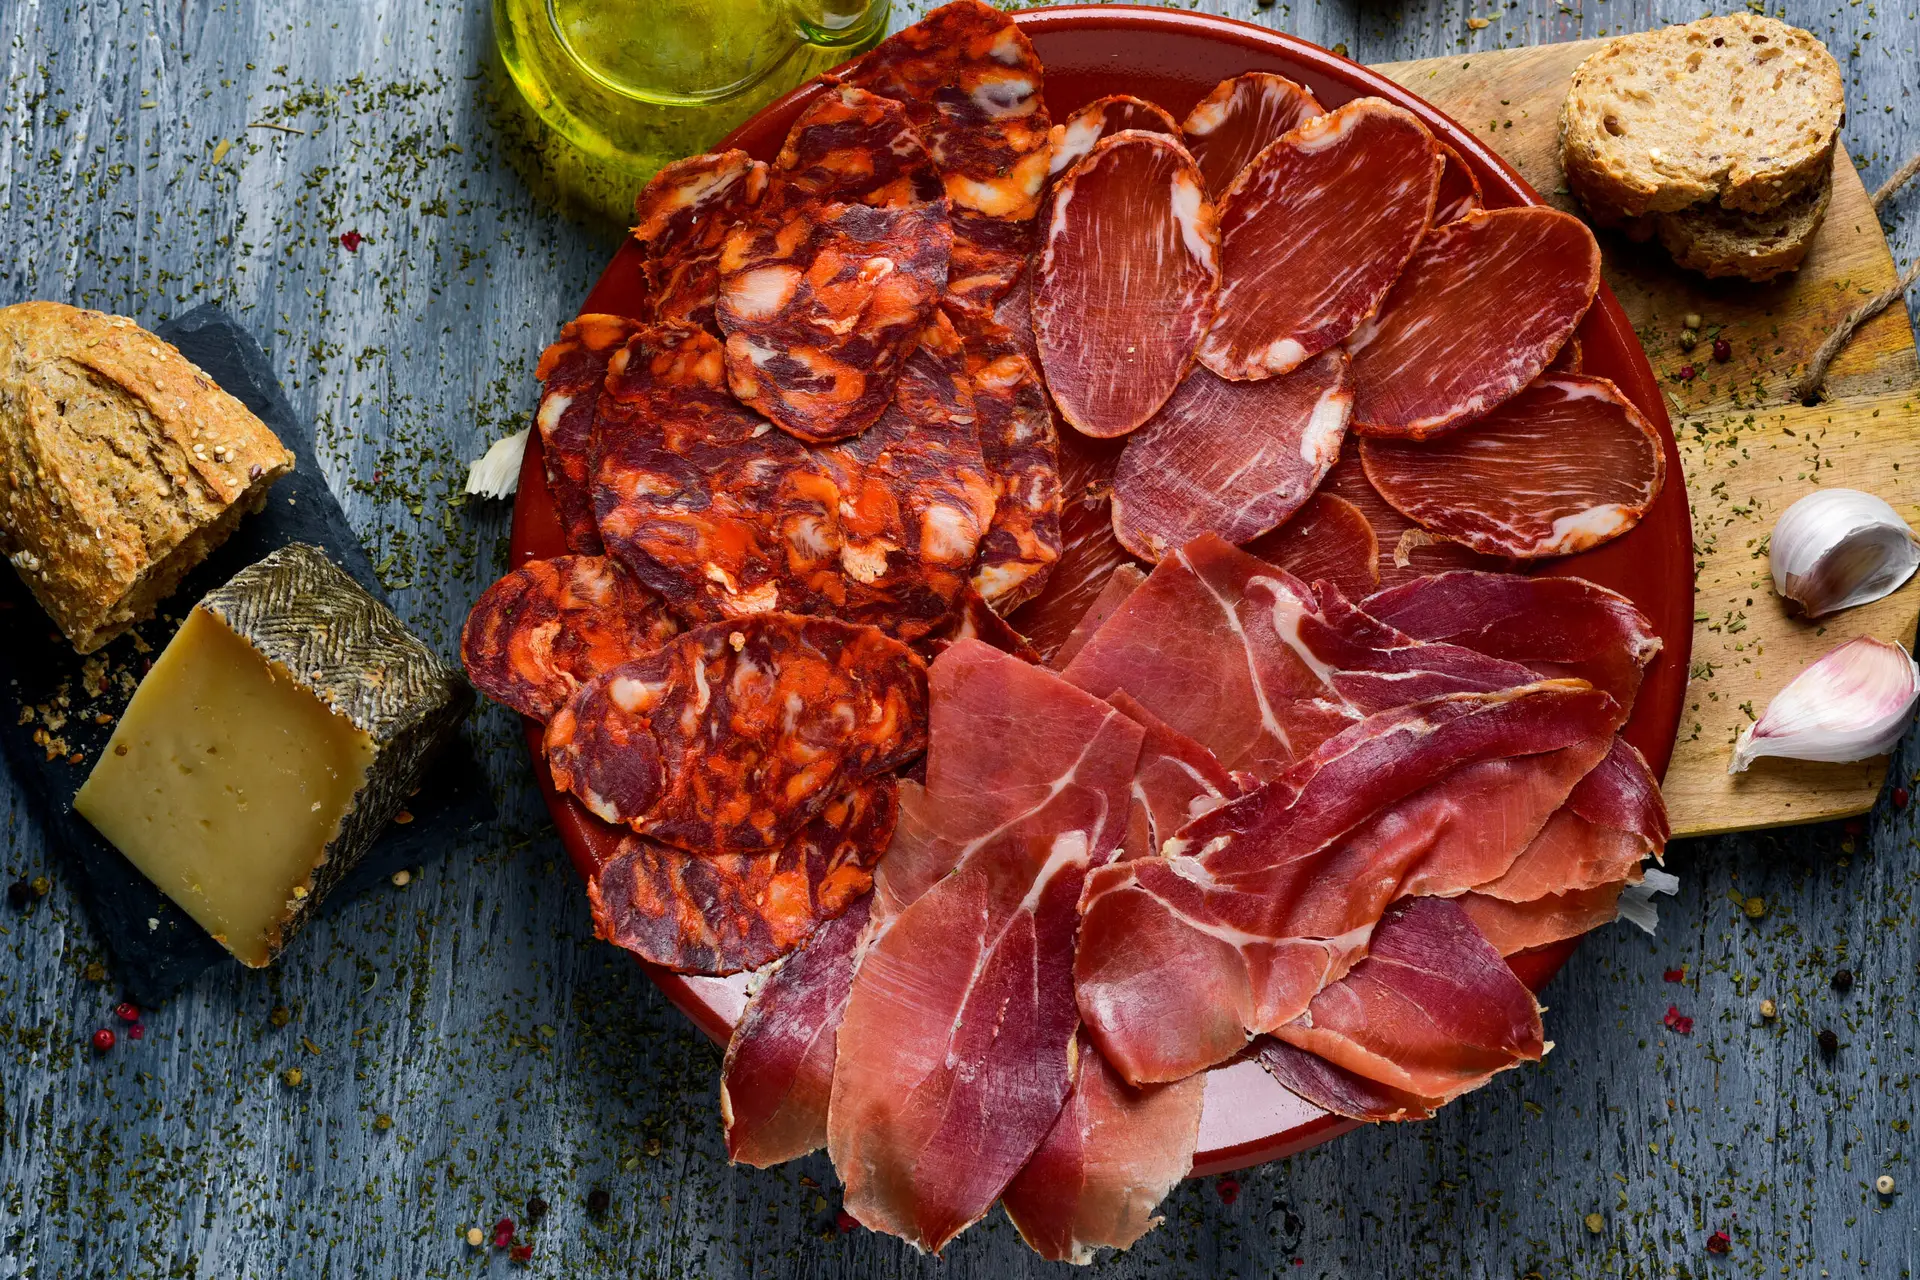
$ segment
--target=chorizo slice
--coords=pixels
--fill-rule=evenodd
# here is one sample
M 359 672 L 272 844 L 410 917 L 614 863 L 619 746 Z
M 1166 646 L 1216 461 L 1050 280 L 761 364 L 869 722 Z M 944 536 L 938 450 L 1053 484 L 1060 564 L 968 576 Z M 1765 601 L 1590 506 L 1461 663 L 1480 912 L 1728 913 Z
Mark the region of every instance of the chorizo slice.
M 1348 599 L 1361 599 L 1377 590 L 1380 582 L 1378 541 L 1372 524 L 1357 506 L 1345 499 L 1326 492 L 1316 492 L 1283 526 L 1249 543 L 1245 549 L 1309 584 L 1319 581 L 1333 582 Z
M 1599 285 L 1599 250 L 1592 232 L 1578 218 L 1543 206 L 1477 211 L 1434 231 L 1417 249 L 1376 315 L 1349 337 L 1356 392 L 1353 430 L 1367 436 L 1421 439 L 1437 435 L 1487 413 L 1533 381 L 1562 348 L 1591 305 Z
M 1166 554 L 1208 531 L 1239 546 L 1283 523 L 1309 498 L 1339 457 L 1353 401 L 1345 352 L 1333 348 L 1287 374 L 1257 382 L 1231 382 L 1196 368 L 1149 424 L 1127 438 L 1113 477 L 1112 517 L 1118 541 L 1134 555 L 1156 563 Z
M 979 546 L 993 518 L 995 503 L 982 452 L 975 399 L 960 338 L 945 314 L 937 312 L 903 371 L 895 398 L 872 428 L 852 439 L 816 451 L 815 455 L 837 480 L 839 492 L 840 564 L 846 595 L 842 617 L 879 626 L 902 640 L 914 640 L 940 626 L 968 584 Z
M 1163 135 L 1132 131 L 1106 138 L 1056 184 L 1033 292 L 1033 323 L 1046 384 L 1064 420 L 1085 435 L 1103 438 L 1123 436 L 1145 424 L 1169 398 L 1193 363 L 1195 346 L 1210 320 L 1220 280 L 1218 215 L 1203 191 L 1200 173 L 1180 143 Z
M 809 450 L 740 404 L 725 390 L 722 346 L 711 334 L 687 324 L 663 324 L 639 329 L 612 361 L 603 398 L 596 450 L 594 509 L 606 546 L 640 578 L 686 617 L 707 620 L 773 611 L 830 613 L 845 601 L 838 563 L 840 493 L 832 476 Z
M 968 309 L 955 307 L 948 315 L 961 336 L 974 394 L 982 459 L 995 498 L 991 522 L 981 542 L 972 578 L 975 590 L 993 610 L 1003 615 L 1038 595 L 1045 586 L 1061 549 L 1058 445 L 1051 404 L 1038 374 L 1011 330 Z
M 1044 71 L 1033 46 L 1008 15 L 979 0 L 955 0 L 884 41 L 841 72 L 840 79 L 902 104 L 928 147 L 952 205 L 953 243 L 949 296 L 956 304 L 988 309 L 1018 275 L 1029 252 L 1032 225 L 1049 172 L 1051 122 L 1043 99 Z
M 528 563 L 500 578 L 482 594 L 466 618 L 461 641 L 462 660 L 475 688 L 495 702 L 544 722 L 583 684 L 611 667 L 655 651 L 680 629 L 659 598 L 610 557 L 567 555 Z
M 626 835 L 588 888 L 596 936 L 674 972 L 717 976 L 757 969 L 795 950 L 872 889 L 873 868 L 890 843 L 898 814 L 895 781 L 889 777 L 865 781 L 834 798 L 783 849 L 759 854 L 697 855 L 640 835 Z
M 1199 360 L 1222 379 L 1249 380 L 1283 375 L 1340 342 L 1379 307 L 1428 229 L 1444 160 L 1428 129 L 1411 113 L 1377 98 L 1360 98 L 1304 124 L 1273 142 L 1244 168 L 1220 202 L 1222 280 L 1213 319 L 1197 350 Z
M 1469 213 L 1484 208 L 1482 192 L 1477 176 L 1458 151 L 1446 143 L 1436 140 L 1444 162 L 1431 225 L 1438 227 L 1457 220 Z
M 1249 72 L 1223 81 L 1193 108 L 1183 122 L 1180 130 L 1202 173 L 1208 193 L 1216 197 L 1223 195 L 1249 162 L 1276 139 L 1323 113 L 1323 108 L 1307 89 L 1281 75 L 1265 72 Z
M 1104 137 L 1131 129 L 1180 136 L 1180 126 L 1165 110 L 1150 102 L 1130 95 L 1116 94 L 1096 99 L 1074 113 L 1065 123 L 1054 125 L 1051 131 L 1052 154 L 1049 169 L 1050 175 L 1057 176 L 1076 164 Z
M 643 324 L 627 317 L 588 313 L 564 324 L 558 339 L 542 353 L 535 375 L 544 383 L 535 421 L 541 436 L 543 460 L 549 491 L 569 551 L 583 555 L 600 555 L 605 550 L 594 520 L 592 493 L 594 424 L 601 390 L 611 358 Z
M 782 179 L 782 198 L 790 201 L 799 198 L 861 203 L 878 207 L 899 207 L 939 201 L 943 191 L 928 154 L 901 104 L 848 84 L 829 85 L 795 121 L 774 164 Z
M 768 183 L 768 167 L 738 149 L 686 158 L 663 167 L 636 198 L 633 236 L 645 249 L 643 268 L 652 296 L 652 317 L 658 321 L 682 321 L 713 330 L 718 283 L 718 262 L 724 239 L 735 223 L 761 200 Z
M 898 767 L 923 751 L 926 739 L 926 664 L 908 648 L 873 628 L 829 619 L 773 613 L 701 626 L 674 638 L 652 655 L 610 669 L 579 689 L 549 722 L 544 744 L 555 787 L 573 795 L 598 817 L 696 854 L 767 853 L 782 849 L 845 789 Z
M 856 435 L 870 426 L 891 401 L 901 366 L 927 324 L 946 285 L 952 231 L 944 200 L 879 207 L 859 203 L 786 197 L 780 183 L 752 215 L 731 231 L 722 249 L 717 317 L 726 338 L 726 371 L 734 395 L 804 443 L 821 443 Z
M 1665 483 L 1665 447 L 1656 429 L 1609 380 L 1581 375 L 1546 375 L 1485 417 L 1430 441 L 1362 439 L 1360 455 L 1368 480 L 1388 503 L 1427 530 L 1484 554 L 1526 559 L 1575 554 L 1620 536 L 1636 525 Z

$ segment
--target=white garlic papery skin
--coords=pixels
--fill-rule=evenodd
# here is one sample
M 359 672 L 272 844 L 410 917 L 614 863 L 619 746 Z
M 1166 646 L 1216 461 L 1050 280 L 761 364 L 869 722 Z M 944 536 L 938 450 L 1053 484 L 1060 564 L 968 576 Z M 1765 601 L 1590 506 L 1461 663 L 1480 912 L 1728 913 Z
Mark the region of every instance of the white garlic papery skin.
M 1822 489 L 1794 502 L 1777 520 L 1771 538 L 1769 555 L 1775 589 L 1782 597 L 1799 604 L 1808 617 L 1818 617 L 1885 597 L 1901 586 L 1920 566 L 1920 542 L 1891 506 L 1874 495 L 1851 489 Z
M 1852 762 L 1887 753 L 1895 746 L 1910 723 L 1920 692 L 1920 668 L 1904 648 L 1870 637 L 1860 637 L 1841 644 L 1806 668 L 1772 699 L 1757 722 L 1744 730 L 1736 744 L 1729 773 L 1743 772 L 1756 757 L 1771 756 L 1822 762 Z

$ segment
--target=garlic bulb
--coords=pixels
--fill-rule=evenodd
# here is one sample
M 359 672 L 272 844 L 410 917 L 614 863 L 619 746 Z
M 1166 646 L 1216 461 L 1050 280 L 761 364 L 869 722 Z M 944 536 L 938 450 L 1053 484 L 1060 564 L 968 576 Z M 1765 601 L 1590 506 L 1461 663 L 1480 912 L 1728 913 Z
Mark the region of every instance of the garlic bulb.
M 1818 617 L 1884 597 L 1900 587 L 1920 566 L 1920 542 L 1891 506 L 1876 496 L 1853 489 L 1824 489 L 1813 492 L 1791 505 L 1777 520 L 1770 542 L 1770 561 L 1775 588 L 1782 597 L 1799 604 L 1808 617 Z
M 1907 728 L 1920 695 L 1920 668 L 1904 648 L 1868 636 L 1843 643 L 1806 668 L 1772 699 L 1757 722 L 1744 730 L 1736 744 L 1729 773 L 1743 772 L 1758 756 L 1773 756 L 1812 761 L 1847 762 L 1862 760 L 1891 751 Z

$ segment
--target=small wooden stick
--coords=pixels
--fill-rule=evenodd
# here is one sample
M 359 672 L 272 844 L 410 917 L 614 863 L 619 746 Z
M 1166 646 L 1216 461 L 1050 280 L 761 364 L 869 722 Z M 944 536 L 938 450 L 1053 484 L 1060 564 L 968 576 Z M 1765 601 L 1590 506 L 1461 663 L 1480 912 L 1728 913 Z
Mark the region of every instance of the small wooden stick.
M 1893 287 L 1871 298 L 1848 314 L 1813 353 L 1806 372 L 1795 386 L 1795 395 L 1806 406 L 1818 401 L 1830 365 L 1858 329 L 1903 296 L 1920 276 L 1920 259 L 1916 259 Z M 1920 153 L 1916 153 L 1887 179 L 1869 198 L 1875 213 L 1920 171 Z

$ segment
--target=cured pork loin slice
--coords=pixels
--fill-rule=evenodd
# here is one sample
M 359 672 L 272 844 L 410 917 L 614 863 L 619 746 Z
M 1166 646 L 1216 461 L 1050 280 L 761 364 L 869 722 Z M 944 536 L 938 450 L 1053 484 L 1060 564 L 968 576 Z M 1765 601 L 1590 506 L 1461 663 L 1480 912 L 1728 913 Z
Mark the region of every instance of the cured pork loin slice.
M 663 167 L 636 198 L 633 237 L 644 247 L 643 269 L 651 295 L 651 318 L 657 321 L 681 321 L 717 331 L 714 310 L 718 289 L 718 265 L 722 243 L 734 224 L 763 197 L 768 181 L 768 167 L 737 149 L 686 158 Z
M 829 1117 L 829 1149 L 855 1219 L 934 1252 L 986 1212 L 1053 1129 L 1075 1077 L 1072 959 L 1081 885 L 1088 867 L 1108 860 L 1122 838 L 1142 730 L 1124 715 L 1045 671 L 975 642 L 961 640 L 935 661 L 931 674 L 932 740 L 927 786 L 941 841 L 957 850 L 952 869 L 902 910 L 863 954 L 841 1025 Z
M 917 343 L 947 285 L 952 230 L 945 197 L 937 195 L 930 164 L 900 105 L 844 85 L 822 95 L 794 126 L 767 194 L 726 236 L 720 256 L 717 319 L 725 336 L 728 384 L 739 399 L 803 442 L 818 443 L 854 436 L 869 427 L 892 400 L 901 365 Z
M 1375 715 L 1328 741 L 1280 779 L 1189 822 L 1160 856 L 1099 868 L 1088 878 L 1075 972 L 1081 1015 L 1110 1063 L 1132 1084 L 1173 1081 L 1234 1056 L 1252 1035 L 1273 1032 L 1305 1011 L 1315 994 L 1362 958 L 1382 909 L 1404 890 L 1458 894 L 1517 856 L 1607 747 L 1619 718 L 1611 698 L 1576 681 L 1549 681 L 1491 693 L 1450 695 Z
M 1576 217 L 1541 206 L 1475 212 L 1436 230 L 1418 247 L 1375 316 L 1346 339 L 1354 360 L 1356 399 L 1353 429 L 1367 436 L 1425 439 L 1486 414 L 1536 379 L 1569 338 L 1593 301 L 1599 284 L 1599 249 L 1591 231 Z
M 763 1169 L 824 1147 L 838 1025 L 851 987 L 859 949 L 868 928 L 870 897 L 855 901 L 844 913 L 826 923 L 760 985 L 747 1004 L 729 1042 L 723 1066 L 720 1099 L 729 1159 Z
M 544 746 L 556 788 L 572 794 L 597 816 L 689 851 L 706 854 L 775 852 L 787 846 L 838 794 L 865 779 L 890 771 L 918 755 L 926 746 L 925 665 L 912 651 L 873 628 L 826 619 L 771 613 L 706 625 L 679 635 L 651 656 L 613 668 L 582 687 L 549 723 Z
M 1096 99 L 1074 113 L 1065 123 L 1052 126 L 1050 176 L 1062 174 L 1090 152 L 1104 137 L 1129 130 L 1138 130 L 1180 137 L 1180 126 L 1165 110 L 1152 103 L 1130 95 L 1116 94 Z
M 1287 373 L 1342 341 L 1377 310 L 1428 230 L 1444 160 L 1427 127 L 1408 111 L 1376 98 L 1360 98 L 1302 124 L 1263 149 L 1220 198 L 1221 283 L 1213 319 L 1197 349 L 1198 360 L 1223 379 L 1256 380 Z
M 541 436 L 543 460 L 549 491 L 569 551 L 583 555 L 601 555 L 605 549 L 595 522 L 593 502 L 594 437 L 598 404 L 610 361 L 643 323 L 622 316 L 588 313 L 564 324 L 558 339 L 543 352 L 535 373 L 544 385 L 535 420 Z
M 1268 144 L 1324 112 L 1309 90 L 1280 75 L 1265 72 L 1249 72 L 1223 81 L 1189 112 L 1180 129 L 1200 168 L 1209 194 L 1222 196 L 1242 171 Z
M 735 400 L 725 387 L 722 349 L 714 336 L 687 324 L 648 326 L 635 332 L 609 368 L 597 434 L 594 508 L 602 535 L 611 552 L 685 616 L 703 619 L 747 616 L 768 611 L 825 612 L 837 610 L 847 598 L 839 564 L 841 495 L 837 478 L 808 449 Z
M 1436 228 L 1460 219 L 1471 212 L 1485 208 L 1478 177 L 1457 150 L 1445 143 L 1436 141 L 1444 162 L 1431 223 Z
M 1455 569 L 1510 570 L 1514 564 L 1509 558 L 1485 556 L 1457 543 L 1435 537 L 1386 502 L 1367 478 L 1359 455 L 1359 438 L 1350 430 L 1340 458 L 1326 476 L 1318 493 L 1348 501 L 1367 521 L 1374 536 L 1377 553 L 1375 568 L 1381 588 L 1391 587 L 1426 576 Z
M 889 38 L 839 73 L 840 79 L 902 104 L 930 151 L 952 207 L 953 253 L 947 296 L 957 304 L 985 310 L 1017 277 L 1030 251 L 1032 224 L 1048 176 L 1051 122 L 1044 103 L 1044 69 L 1032 45 L 1009 16 L 978 0 L 955 0 Z
M 1281 1085 L 1307 1101 L 1332 1114 L 1365 1122 L 1389 1122 L 1430 1118 L 1439 1105 L 1438 1101 L 1402 1091 L 1347 1070 L 1313 1053 L 1268 1035 L 1257 1039 L 1250 1055 Z
M 1080 433 L 1101 438 L 1121 437 L 1141 427 L 1165 404 L 1193 363 L 1195 345 L 1208 326 L 1220 280 L 1218 218 L 1193 161 L 1178 141 L 1161 134 L 1132 131 L 1105 138 L 1055 186 L 1032 298 L 1034 329 L 1047 385 L 1063 418 Z
M 1373 527 L 1363 512 L 1350 501 L 1326 492 L 1317 492 L 1280 528 L 1249 543 L 1246 550 L 1305 581 L 1327 580 L 1335 584 L 1344 594 L 1356 599 L 1369 595 L 1379 586 L 1378 543 Z
M 1307 501 L 1338 457 L 1353 403 L 1346 354 L 1336 348 L 1285 374 L 1254 382 L 1230 382 L 1203 369 L 1194 369 L 1152 420 L 1127 438 L 1113 477 L 1112 517 L 1117 538 L 1133 554 L 1153 562 L 1205 532 L 1242 545 L 1281 524 Z
M 892 778 L 864 782 L 834 799 L 781 850 L 759 854 L 693 854 L 642 836 L 627 835 L 588 886 L 596 935 L 665 968 L 684 973 L 724 975 L 763 967 L 805 943 L 823 923 L 836 917 L 871 890 L 872 870 L 892 838 L 897 812 Z
M 656 650 L 679 631 L 678 624 L 656 596 L 608 556 L 567 556 L 530 562 L 502 577 L 484 592 L 469 613 L 461 634 L 462 661 L 476 689 L 497 703 L 536 719 L 547 720 L 580 686 L 609 668 Z
M 1086 1265 L 1099 1248 L 1125 1249 L 1162 1221 L 1154 1210 L 1191 1169 L 1205 1091 L 1203 1074 L 1161 1086 L 1135 1088 L 1124 1083 L 1082 1033 L 1078 1047 L 1079 1076 L 1057 1120 L 1043 1143 L 1002 1195 L 1003 1208 L 1027 1245 L 1048 1260 Z
M 996 506 L 995 487 L 988 475 L 979 434 L 977 404 L 962 342 L 944 313 L 937 312 L 901 373 L 895 398 L 871 429 L 852 439 L 815 451 L 814 456 L 834 477 L 839 494 L 839 560 L 846 591 L 840 617 L 880 626 L 902 639 L 914 640 L 941 627 L 967 589 L 981 542 L 988 532 Z
M 995 493 L 992 520 L 981 542 L 972 578 L 974 589 L 995 611 L 1004 615 L 1041 593 L 1061 552 L 1061 497 L 1057 439 L 1050 402 L 1036 366 L 1030 362 L 1016 336 L 1002 324 L 963 308 L 955 308 L 949 316 L 965 347 L 967 371 L 972 379 L 982 461 Z
M 1631 709 L 1646 667 L 1659 653 L 1663 643 L 1647 617 L 1625 596 L 1578 577 L 1459 571 L 1428 576 L 1368 596 L 1361 607 L 1378 620 L 1418 639 L 1456 644 L 1532 668 L 1544 675 L 1581 678 L 1610 694 L 1625 709 Z
M 1386 501 L 1428 530 L 1486 554 L 1526 559 L 1578 554 L 1632 530 L 1656 498 L 1665 480 L 1665 448 L 1658 431 L 1610 381 L 1581 375 L 1547 374 L 1482 418 L 1432 440 L 1362 439 L 1360 453 L 1368 478 Z
M 1481 1085 L 1497 1073 L 1525 1061 L 1539 1061 L 1547 1051 L 1538 1002 L 1457 903 L 1441 898 L 1417 898 L 1396 905 L 1381 918 L 1368 956 L 1343 979 L 1320 992 L 1300 1020 L 1280 1029 L 1277 1037 L 1352 1072 L 1406 1093 L 1445 1102 Z

